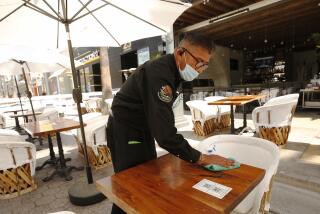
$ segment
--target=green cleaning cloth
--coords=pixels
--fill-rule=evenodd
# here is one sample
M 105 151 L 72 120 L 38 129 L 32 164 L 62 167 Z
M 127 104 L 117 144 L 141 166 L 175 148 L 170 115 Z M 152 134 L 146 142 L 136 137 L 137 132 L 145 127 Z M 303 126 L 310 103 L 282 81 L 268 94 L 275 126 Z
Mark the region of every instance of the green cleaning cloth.
M 241 164 L 239 162 L 235 161 L 233 166 L 228 167 L 224 167 L 220 165 L 214 164 L 210 164 L 203 167 L 206 169 L 212 171 L 222 171 L 234 169 L 239 168 Z M 234 160 L 233 158 L 229 158 L 229 159 Z

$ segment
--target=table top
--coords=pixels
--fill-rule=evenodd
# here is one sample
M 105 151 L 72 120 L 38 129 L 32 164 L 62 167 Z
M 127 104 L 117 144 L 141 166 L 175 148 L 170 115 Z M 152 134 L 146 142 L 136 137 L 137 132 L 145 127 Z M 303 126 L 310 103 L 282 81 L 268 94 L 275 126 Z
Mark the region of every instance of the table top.
M 17 110 L 10 110 L 3 112 L 6 113 L 14 113 L 22 111 L 27 111 L 27 109 L 22 109 L 24 110 L 20 109 L 15 109 Z
M 53 120 L 44 120 L 33 122 L 26 123 L 22 126 L 30 135 L 35 136 L 41 136 L 55 133 L 69 130 L 73 129 L 80 128 L 80 123 L 76 121 L 69 119 L 61 118 L 57 118 Z
M 265 170 L 243 164 L 237 169 L 216 173 L 208 171 L 197 165 L 182 160 L 170 154 L 115 174 L 109 177 L 101 179 L 96 182 L 97 188 L 113 202 L 123 209 L 126 213 L 173 213 L 177 214 L 192 213 L 229 213 L 237 206 L 264 177 Z M 233 188 L 222 200 L 198 190 L 192 187 L 203 179 L 209 180 Z
M 243 105 L 253 101 L 258 100 L 262 98 L 266 97 L 266 95 L 244 95 L 240 96 L 233 96 L 227 97 L 223 99 L 207 103 L 210 105 Z
M 22 117 L 34 116 L 33 115 L 33 113 L 32 112 L 28 112 L 30 113 L 18 114 L 10 115 L 11 118 Z M 35 115 L 39 115 L 43 113 L 41 112 L 35 112 Z
M 305 89 L 300 89 L 301 92 L 320 92 L 320 89 L 307 88 Z

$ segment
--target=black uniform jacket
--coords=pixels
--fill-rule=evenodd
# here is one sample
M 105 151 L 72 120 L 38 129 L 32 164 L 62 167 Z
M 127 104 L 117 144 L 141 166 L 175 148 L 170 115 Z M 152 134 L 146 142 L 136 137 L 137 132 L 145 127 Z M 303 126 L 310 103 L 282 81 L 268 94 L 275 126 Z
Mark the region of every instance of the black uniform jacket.
M 149 61 L 137 68 L 137 69 L 127 80 L 114 98 L 112 106 L 112 110 L 114 117 L 117 121 L 125 123 L 133 128 L 138 129 L 142 131 L 146 130 L 150 131 L 152 135 L 160 146 L 169 152 L 177 156 L 186 161 L 193 162 L 199 161 L 200 152 L 192 148 L 182 135 L 177 134 L 177 130 L 174 125 L 174 116 L 172 108 L 173 103 L 176 97 L 177 88 L 181 82 L 181 78 L 175 62 L 174 55 L 170 54 L 152 61 Z

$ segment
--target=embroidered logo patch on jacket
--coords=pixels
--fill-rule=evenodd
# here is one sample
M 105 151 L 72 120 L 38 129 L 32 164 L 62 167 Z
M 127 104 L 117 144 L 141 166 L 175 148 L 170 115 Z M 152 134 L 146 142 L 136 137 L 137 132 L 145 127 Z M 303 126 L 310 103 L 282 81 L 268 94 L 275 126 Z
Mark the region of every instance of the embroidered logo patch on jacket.
M 172 101 L 173 98 L 172 91 L 171 87 L 168 85 L 164 85 L 166 86 L 162 86 L 158 93 L 158 96 L 161 101 L 166 102 L 168 103 Z

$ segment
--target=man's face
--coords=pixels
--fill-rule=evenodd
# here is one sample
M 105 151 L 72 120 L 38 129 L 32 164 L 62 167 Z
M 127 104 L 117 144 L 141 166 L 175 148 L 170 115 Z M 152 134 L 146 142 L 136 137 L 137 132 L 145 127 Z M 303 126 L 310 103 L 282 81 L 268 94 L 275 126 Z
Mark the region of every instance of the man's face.
M 180 48 L 178 51 L 178 55 L 179 65 L 180 69 L 184 69 L 186 65 L 186 63 L 190 65 L 192 67 L 200 74 L 207 69 L 209 60 L 211 55 L 210 54 L 206 49 L 199 46 L 192 45 L 188 43 L 184 43 Z

